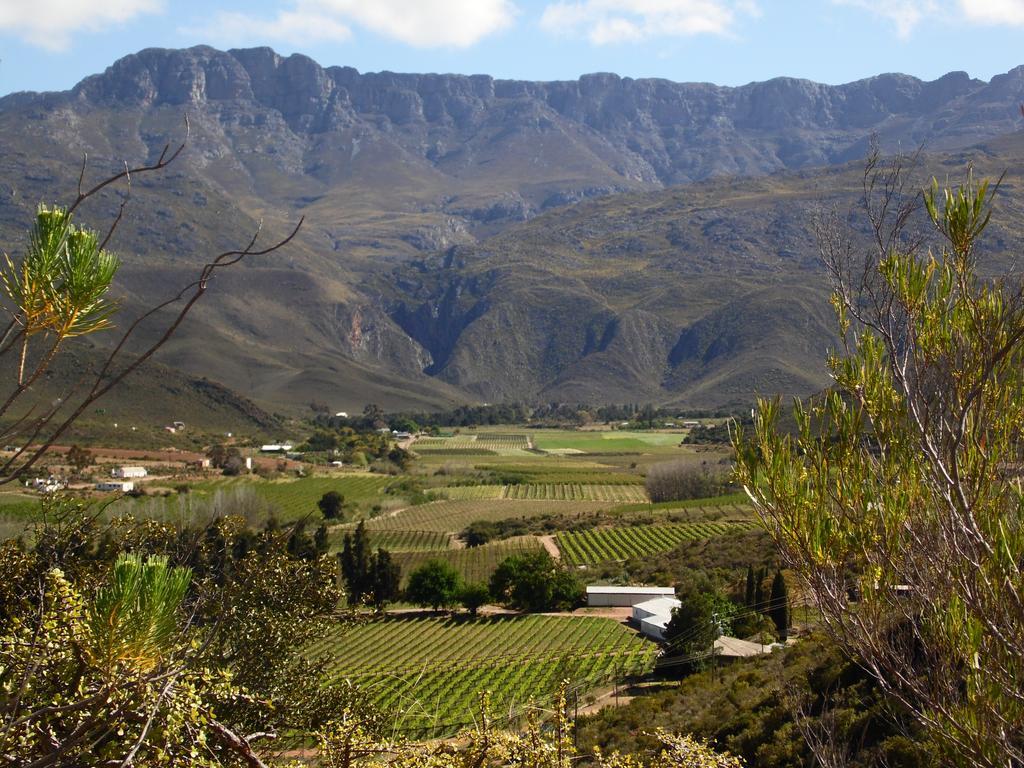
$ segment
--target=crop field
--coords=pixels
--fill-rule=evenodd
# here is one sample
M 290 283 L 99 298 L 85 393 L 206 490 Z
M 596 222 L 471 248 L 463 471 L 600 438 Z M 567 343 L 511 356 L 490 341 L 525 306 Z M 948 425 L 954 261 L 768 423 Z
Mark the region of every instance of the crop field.
M 530 447 L 529 438 L 523 434 L 486 433 L 481 435 L 473 434 L 462 434 L 451 437 L 438 437 L 417 439 L 411 448 L 418 453 L 425 453 L 451 455 L 469 455 L 475 453 L 506 455 L 514 455 L 523 453 Z
M 630 526 L 594 529 L 578 532 L 565 532 L 557 534 L 557 543 L 564 561 L 574 565 L 589 565 L 651 555 L 672 550 L 679 544 L 688 540 L 705 539 L 753 529 L 756 524 L 751 521 L 709 522 Z
M 685 435 L 677 432 L 673 433 L 637 431 L 546 431 L 540 430 L 533 436 L 534 444 L 538 449 L 557 453 L 574 452 L 589 454 L 616 453 L 670 452 L 666 450 L 677 446 Z
M 495 500 L 439 501 L 406 508 L 394 514 L 384 515 L 366 520 L 367 530 L 411 530 L 457 533 L 471 523 L 480 520 L 496 521 L 517 518 L 528 518 L 551 514 L 556 515 L 590 514 L 607 507 L 607 503 L 590 501 L 524 500 L 499 499 Z
M 486 583 L 500 563 L 510 555 L 541 550 L 542 546 L 535 536 L 520 536 L 492 542 L 477 547 L 432 551 L 394 552 L 392 557 L 402 568 L 402 588 L 406 586 L 408 576 L 416 569 L 431 559 L 439 559 L 447 561 L 459 572 L 467 583 Z
M 432 489 L 431 492 L 453 501 L 463 501 L 493 499 L 499 499 L 503 497 L 504 491 L 504 485 L 476 485 L 474 486 L 455 486 Z
M 504 497 L 508 499 L 527 499 L 573 501 L 587 501 L 621 503 L 641 503 L 648 500 L 646 491 L 642 486 L 633 484 L 603 484 L 557 483 L 545 483 L 541 484 L 507 485 Z
M 393 553 L 406 552 L 433 552 L 449 549 L 451 542 L 450 536 L 446 533 L 434 531 L 399 530 L 385 530 L 369 532 L 369 542 L 372 549 L 383 548 Z
M 388 619 L 337 630 L 309 648 L 310 654 L 328 654 L 328 674 L 346 677 L 363 686 L 400 731 L 415 738 L 444 737 L 470 724 L 477 713 L 477 693 L 489 689 L 495 716 L 518 713 L 531 702 L 548 696 L 563 678 L 574 684 L 596 686 L 615 673 L 649 670 L 656 647 L 614 620 L 590 617 L 558 617 L 537 615 L 456 620 L 438 618 Z
M 640 474 L 623 471 L 598 465 L 577 467 L 565 461 L 561 461 L 552 466 L 546 462 L 529 464 L 488 464 L 478 465 L 477 469 L 498 473 L 521 483 L 551 483 L 558 484 L 567 483 L 609 485 L 644 485 L 644 479 Z

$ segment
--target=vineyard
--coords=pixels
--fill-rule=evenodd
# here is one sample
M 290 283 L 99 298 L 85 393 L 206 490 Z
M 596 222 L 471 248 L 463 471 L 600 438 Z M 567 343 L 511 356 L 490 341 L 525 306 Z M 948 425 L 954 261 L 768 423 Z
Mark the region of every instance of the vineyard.
M 563 559 L 573 565 L 595 564 L 651 555 L 672 550 L 679 544 L 689 540 L 706 539 L 754 528 L 755 522 L 740 521 L 736 522 L 709 522 L 648 525 L 593 529 L 580 532 L 564 532 L 557 535 L 557 543 Z
M 449 534 L 434 531 L 398 530 L 387 530 L 383 531 L 372 531 L 369 535 L 369 542 L 372 549 L 383 548 L 393 553 L 404 552 L 434 552 L 448 549 L 451 543 Z
M 619 503 L 639 503 L 647 500 L 647 495 L 643 486 L 630 484 L 590 484 L 568 483 L 542 483 L 544 484 L 510 485 L 505 487 L 504 499 L 518 499 L 572 501 L 593 501 Z
M 476 711 L 476 692 L 491 690 L 493 711 L 497 715 L 519 712 L 530 702 L 549 695 L 563 678 L 590 688 L 616 674 L 650 669 L 656 648 L 613 620 L 589 617 L 558 617 L 537 615 L 457 620 L 435 618 L 390 619 L 337 630 L 310 648 L 310 654 L 328 654 L 327 673 L 348 678 L 363 686 L 382 710 L 391 714 L 398 730 L 416 738 L 444 737 L 471 723 Z
M 488 543 L 478 547 L 429 551 L 392 552 L 393 560 L 400 565 L 402 570 L 402 583 L 403 589 L 411 572 L 431 559 L 442 559 L 451 564 L 462 576 L 467 583 L 486 583 L 500 563 L 510 555 L 539 550 L 543 547 L 537 538 L 530 536 L 520 536 Z
M 608 505 L 598 502 L 579 502 L 536 500 L 500 500 L 438 501 L 406 508 L 395 514 L 380 516 L 366 520 L 367 530 L 402 530 L 435 531 L 449 533 L 459 532 L 471 523 L 480 520 L 494 521 L 517 518 L 527 518 L 545 515 L 585 515 L 598 511 Z
M 443 437 L 423 438 L 416 440 L 412 447 L 417 453 L 448 455 L 462 455 L 481 454 L 512 455 L 521 454 L 531 447 L 527 435 L 489 433 L 480 435 L 472 434 L 464 434 L 451 437 Z
M 444 498 L 455 501 L 465 501 L 491 499 L 501 499 L 505 491 L 503 485 L 474 485 L 472 486 L 457 486 L 432 489 L 432 493 Z

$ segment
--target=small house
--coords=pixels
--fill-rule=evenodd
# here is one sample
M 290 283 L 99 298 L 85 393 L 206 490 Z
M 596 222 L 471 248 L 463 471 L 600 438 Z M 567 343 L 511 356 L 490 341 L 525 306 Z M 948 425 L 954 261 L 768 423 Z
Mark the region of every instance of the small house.
M 680 601 L 674 597 L 662 596 L 634 604 L 632 608 L 632 619 L 639 627 L 642 635 L 655 640 L 663 640 L 665 631 L 672 617 L 673 611 L 681 605 Z
M 99 491 L 114 491 L 123 493 L 127 493 L 134 490 L 134 483 L 131 481 L 125 481 L 104 481 L 96 484 L 95 488 Z
M 111 472 L 112 477 L 124 479 L 133 478 L 139 478 L 146 477 L 148 473 L 144 467 L 138 466 L 124 466 L 114 468 Z

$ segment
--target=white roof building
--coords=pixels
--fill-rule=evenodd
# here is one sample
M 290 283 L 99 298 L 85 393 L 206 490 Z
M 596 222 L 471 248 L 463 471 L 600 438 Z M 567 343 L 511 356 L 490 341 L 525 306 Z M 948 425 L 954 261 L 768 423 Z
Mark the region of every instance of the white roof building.
M 629 607 L 658 597 L 674 597 L 676 591 L 671 587 L 608 586 L 588 586 L 586 590 L 587 594 L 587 604 L 591 607 Z
M 123 466 L 115 468 L 111 471 L 111 476 L 117 478 L 137 478 L 146 477 L 148 473 L 144 467 L 138 466 Z
M 673 597 L 661 596 L 635 604 L 632 608 L 632 618 L 640 627 L 641 635 L 657 640 L 663 640 L 665 630 L 672 617 L 672 612 L 681 604 L 679 600 Z
M 125 493 L 130 492 L 134 490 L 134 483 L 131 481 L 104 481 L 96 484 L 95 489 L 101 491 L 115 491 Z

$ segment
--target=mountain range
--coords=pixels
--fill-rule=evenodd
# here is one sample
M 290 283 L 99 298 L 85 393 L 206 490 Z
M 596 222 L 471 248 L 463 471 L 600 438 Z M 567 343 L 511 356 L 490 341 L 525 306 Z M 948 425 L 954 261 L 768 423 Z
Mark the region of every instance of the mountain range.
M 164 172 L 133 179 L 130 205 L 113 244 L 125 262 L 117 280 L 126 318 L 188 281 L 215 251 L 245 243 L 261 222 L 267 240 L 285 234 L 301 215 L 306 222 L 287 249 L 222 273 L 206 301 L 159 356 L 162 364 L 214 380 L 277 410 L 296 410 L 313 401 L 350 412 L 371 401 L 389 408 L 429 408 L 469 401 L 657 402 L 702 407 L 748 402 L 754 393 L 808 394 L 827 384 L 823 363 L 834 325 L 810 223 L 819 210 L 856 204 L 863 160 L 873 137 L 885 152 L 924 146 L 922 176 L 957 177 L 969 161 L 988 174 L 1006 171 L 992 257 L 1021 244 L 1016 190 L 1024 147 L 1019 103 L 1024 102 L 1024 66 L 984 82 L 953 72 L 931 83 L 895 73 L 837 86 L 785 78 L 733 88 L 596 74 L 565 82 L 521 82 L 476 76 L 373 73 L 320 65 L 300 54 L 282 58 L 267 48 L 225 51 L 199 47 L 185 50 L 147 50 L 124 58 L 65 93 L 12 93 L 0 101 L 0 236 L 7 252 L 18 253 L 35 204 L 72 199 L 83 157 L 88 155 L 87 180 L 149 159 L 190 130 L 186 152 Z M 115 216 L 120 197 L 110 190 L 81 211 L 85 221 L 100 228 Z

